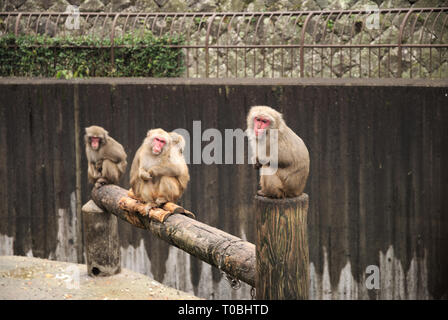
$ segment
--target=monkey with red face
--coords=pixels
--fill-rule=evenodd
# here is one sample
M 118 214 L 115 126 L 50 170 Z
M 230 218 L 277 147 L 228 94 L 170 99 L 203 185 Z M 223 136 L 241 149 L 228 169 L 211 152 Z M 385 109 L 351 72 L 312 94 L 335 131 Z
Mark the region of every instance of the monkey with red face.
M 255 106 L 250 109 L 247 118 L 247 132 L 250 147 L 254 156 L 252 160 L 256 167 L 262 169 L 260 173 L 260 183 L 261 189 L 257 193 L 262 196 L 274 198 L 281 198 L 296 197 L 301 195 L 305 187 L 309 172 L 309 154 L 307 148 L 302 139 L 298 136 L 287 126 L 282 117 L 282 114 L 267 106 Z
M 176 202 L 182 195 L 187 186 L 189 179 L 189 174 L 187 165 L 183 156 L 183 150 L 185 146 L 185 141 L 183 137 L 174 132 L 169 133 L 162 129 L 151 129 L 148 133 L 141 146 L 137 151 L 132 164 L 130 174 L 130 183 L 132 191 L 130 195 L 149 204 L 152 207 L 160 206 L 168 202 Z
M 86 153 L 88 164 L 88 175 L 89 183 L 95 184 L 95 188 L 107 183 L 116 184 L 119 182 L 120 178 L 126 170 L 127 164 L 127 156 L 122 145 L 112 138 L 105 129 L 99 126 L 92 126 L 85 128 L 85 138 Z

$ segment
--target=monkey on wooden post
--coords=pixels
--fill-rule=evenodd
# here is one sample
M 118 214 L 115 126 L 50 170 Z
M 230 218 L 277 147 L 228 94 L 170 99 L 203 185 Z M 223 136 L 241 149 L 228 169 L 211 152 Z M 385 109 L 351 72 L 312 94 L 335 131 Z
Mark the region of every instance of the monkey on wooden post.
M 258 190 L 257 194 L 262 196 L 274 198 L 283 198 L 296 197 L 301 195 L 305 187 L 309 172 L 309 154 L 307 148 L 301 138 L 298 136 L 288 127 L 283 119 L 282 114 L 267 106 L 253 106 L 250 110 L 247 117 L 247 134 L 249 139 L 249 143 L 253 156 L 252 160 L 256 168 L 261 168 L 260 177 L 260 182 L 261 190 Z
M 189 181 L 189 171 L 183 156 L 183 152 L 185 145 L 185 141 L 182 136 L 174 132 L 169 133 L 162 129 L 153 129 L 148 132 L 141 146 L 137 151 L 132 163 L 130 174 L 130 179 L 131 191 L 129 195 L 145 202 L 151 207 L 155 207 L 160 206 L 168 202 L 176 202 L 182 195 Z
M 98 187 L 104 184 L 118 184 L 120 178 L 126 170 L 127 164 L 127 156 L 122 145 L 108 135 L 108 132 L 102 127 L 93 125 L 89 127 L 85 128 L 85 137 L 86 153 L 88 164 L 88 175 L 89 183 L 94 184 Z

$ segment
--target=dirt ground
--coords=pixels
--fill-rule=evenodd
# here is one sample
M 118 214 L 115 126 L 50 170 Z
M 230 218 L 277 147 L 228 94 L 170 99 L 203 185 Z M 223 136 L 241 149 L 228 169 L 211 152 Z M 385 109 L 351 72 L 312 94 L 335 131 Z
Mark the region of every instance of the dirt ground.
M 123 268 L 121 273 L 113 276 L 94 278 L 87 276 L 87 265 L 46 260 L 37 258 L 13 256 L 0 256 L 0 300 L 8 299 L 15 300 L 125 300 L 129 299 L 136 300 L 187 300 L 200 299 L 193 295 L 165 286 L 146 276 Z

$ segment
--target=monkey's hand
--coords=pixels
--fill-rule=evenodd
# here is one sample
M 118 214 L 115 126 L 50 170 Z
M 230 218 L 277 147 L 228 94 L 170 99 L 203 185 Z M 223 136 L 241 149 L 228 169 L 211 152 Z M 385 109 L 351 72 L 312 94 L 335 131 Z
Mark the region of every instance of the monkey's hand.
M 100 178 L 101 176 L 101 171 L 99 171 L 96 169 L 94 169 L 93 172 L 93 177 L 95 180 Z
M 152 179 L 152 176 L 149 171 L 150 170 L 146 170 L 142 168 L 140 168 L 139 171 L 139 176 L 142 180 L 147 181 Z
M 103 161 L 104 160 L 98 160 L 97 162 L 96 160 L 95 167 L 99 172 L 101 172 Z
M 172 177 L 176 177 L 182 174 L 183 173 L 179 170 L 179 166 L 167 164 L 168 165 L 156 165 L 151 167 L 148 171 L 152 177 L 167 176 Z
M 153 166 L 155 167 L 150 167 L 152 168 L 148 169 L 148 172 L 151 177 L 155 177 L 159 175 L 160 175 L 157 169 L 157 166 Z

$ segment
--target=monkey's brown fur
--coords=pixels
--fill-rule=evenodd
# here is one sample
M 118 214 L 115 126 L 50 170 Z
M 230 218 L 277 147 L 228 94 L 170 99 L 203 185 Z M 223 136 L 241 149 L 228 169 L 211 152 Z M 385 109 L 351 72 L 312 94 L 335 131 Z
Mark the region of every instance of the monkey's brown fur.
M 103 184 L 118 184 L 123 173 L 125 173 L 127 165 L 127 156 L 122 145 L 108 135 L 108 133 L 103 127 L 93 125 L 84 129 L 86 133 L 84 137 L 86 148 L 86 154 L 88 162 L 88 177 L 89 183 L 93 184 L 97 187 Z M 91 138 L 99 138 L 100 142 L 98 150 L 94 150 L 91 145 Z
M 154 207 L 159 206 L 167 202 L 176 202 L 182 195 L 190 179 L 187 165 L 183 156 L 183 152 L 185 145 L 185 141 L 183 137 L 174 132 L 169 133 L 162 129 L 153 129 L 147 132 L 147 136 L 140 147 L 137 151 L 132 163 L 130 174 L 130 184 L 135 197 L 144 201 Z M 155 137 L 163 138 L 166 142 L 160 154 L 155 154 L 152 149 L 153 145 L 153 141 Z
M 266 175 L 260 175 L 260 183 L 261 189 L 257 193 L 260 195 L 273 198 L 284 198 L 300 196 L 305 188 L 309 172 L 309 154 L 306 146 L 300 137 L 295 134 L 286 124 L 283 119 L 282 114 L 267 106 L 253 106 L 248 113 L 247 120 L 249 143 L 255 157 L 254 162 L 260 166 L 260 162 L 263 163 L 262 168 L 266 168 L 270 165 L 269 161 L 276 161 L 269 158 L 270 152 L 270 129 L 278 129 L 278 155 L 277 170 L 274 174 Z M 269 119 L 269 126 L 264 135 L 257 137 L 254 132 L 254 117 L 259 117 Z M 259 159 L 256 152 L 258 139 L 266 139 L 266 151 L 267 159 Z

